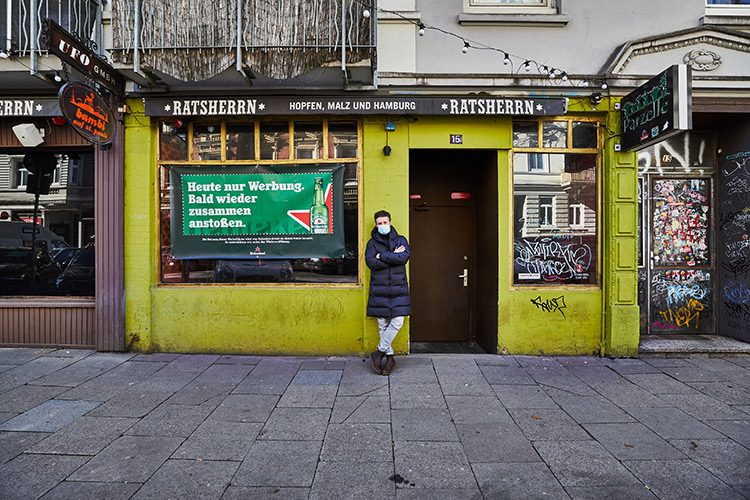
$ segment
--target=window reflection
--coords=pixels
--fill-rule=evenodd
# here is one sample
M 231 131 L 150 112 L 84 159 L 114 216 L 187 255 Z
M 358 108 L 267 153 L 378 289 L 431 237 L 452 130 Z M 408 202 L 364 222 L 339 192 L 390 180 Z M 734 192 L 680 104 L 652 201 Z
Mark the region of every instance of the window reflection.
M 260 159 L 264 160 L 289 159 L 289 122 L 275 123 L 260 123 Z
M 328 140 L 329 158 L 356 158 L 358 154 L 357 148 L 358 142 L 357 123 L 353 122 L 330 122 L 328 128 Z
M 159 146 L 160 159 L 170 161 L 184 161 L 188 159 L 187 126 L 179 128 L 174 123 L 163 122 L 161 126 Z
M 563 148 L 567 147 L 567 121 L 555 121 L 553 122 L 543 122 L 543 147 L 548 148 Z
M 535 148 L 538 147 L 538 122 L 528 122 L 518 121 L 513 123 L 513 147 Z
M 322 122 L 294 122 L 294 137 L 295 159 L 318 159 L 323 158 L 323 126 Z
M 597 284 L 597 220 L 596 216 L 597 202 L 596 154 L 536 153 L 514 153 L 514 284 Z
M 202 125 L 194 124 L 193 141 L 193 149 L 192 156 L 193 160 L 221 160 L 221 127 L 217 124 L 210 124 Z

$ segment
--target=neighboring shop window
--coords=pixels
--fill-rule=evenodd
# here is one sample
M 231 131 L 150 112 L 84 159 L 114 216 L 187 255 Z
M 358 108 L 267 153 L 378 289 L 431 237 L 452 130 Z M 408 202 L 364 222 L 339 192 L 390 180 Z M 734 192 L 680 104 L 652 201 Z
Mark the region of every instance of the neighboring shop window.
M 553 120 L 517 120 L 513 125 L 514 254 L 513 259 L 514 285 L 598 285 L 598 188 L 599 138 L 597 122 L 577 119 L 558 118 Z
M 359 230 L 359 126 L 356 121 L 320 120 L 293 121 L 199 122 L 164 121 L 159 126 L 159 143 L 161 283 L 358 283 Z
M 95 296 L 94 251 L 94 158 L 92 154 L 55 154 L 56 167 L 43 181 L 35 227 L 34 222 L 35 194 L 26 192 L 34 187 L 35 177 L 24 167 L 24 155 L 0 154 L 0 296 Z M 35 230 L 35 248 L 32 252 L 32 234 Z

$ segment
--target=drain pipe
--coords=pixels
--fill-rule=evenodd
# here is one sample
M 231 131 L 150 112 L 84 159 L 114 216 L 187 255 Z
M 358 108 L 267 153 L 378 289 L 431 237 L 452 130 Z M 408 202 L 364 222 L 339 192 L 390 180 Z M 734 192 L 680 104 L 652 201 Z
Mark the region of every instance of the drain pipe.
M 6 11 L 7 15 L 6 24 L 6 53 L 10 56 L 12 48 L 12 38 L 11 34 L 12 26 L 12 0 L 6 0 Z
M 345 86 L 348 85 L 347 69 L 346 64 L 346 0 L 341 0 L 342 10 L 342 20 L 341 27 L 342 25 L 341 40 L 341 66 L 345 83 Z
M 30 71 L 32 75 L 39 76 L 38 69 L 38 56 L 37 51 L 38 47 L 37 32 L 37 0 L 31 0 L 30 32 Z
M 134 27 L 135 31 L 134 36 L 134 45 L 133 66 L 134 72 L 138 74 L 142 74 L 140 67 L 140 28 L 141 20 L 140 18 L 141 4 L 140 0 L 135 0 L 134 7 Z

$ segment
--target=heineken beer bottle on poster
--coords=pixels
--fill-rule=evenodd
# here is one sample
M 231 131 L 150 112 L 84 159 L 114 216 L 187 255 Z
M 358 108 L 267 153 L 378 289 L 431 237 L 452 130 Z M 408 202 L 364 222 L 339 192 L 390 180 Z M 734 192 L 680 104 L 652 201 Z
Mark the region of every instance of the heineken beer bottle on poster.
M 328 209 L 324 202 L 323 179 L 318 177 L 319 178 L 315 178 L 314 189 L 313 203 L 310 209 L 310 225 L 311 233 L 316 234 L 329 234 L 329 218 Z

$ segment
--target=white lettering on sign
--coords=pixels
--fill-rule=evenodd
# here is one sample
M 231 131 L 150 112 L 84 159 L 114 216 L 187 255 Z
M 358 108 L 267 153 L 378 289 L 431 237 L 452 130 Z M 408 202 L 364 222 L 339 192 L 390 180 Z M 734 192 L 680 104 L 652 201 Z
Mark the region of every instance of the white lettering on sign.
M 194 115 L 235 115 L 256 114 L 257 99 L 192 99 L 190 100 L 173 100 L 171 106 L 173 115 L 183 116 Z
M 463 144 L 463 139 L 461 134 L 451 134 L 450 137 L 450 144 Z
M 323 111 L 323 105 L 321 102 L 307 101 L 291 101 L 289 104 L 289 110 L 292 111 L 317 110 Z
M 534 101 L 530 99 L 494 99 L 490 98 L 484 99 L 471 98 L 469 99 L 450 99 L 449 104 L 450 114 L 478 114 L 480 115 L 495 114 L 533 115 Z
M 32 100 L 0 100 L 0 116 L 28 116 L 33 115 L 34 101 Z

